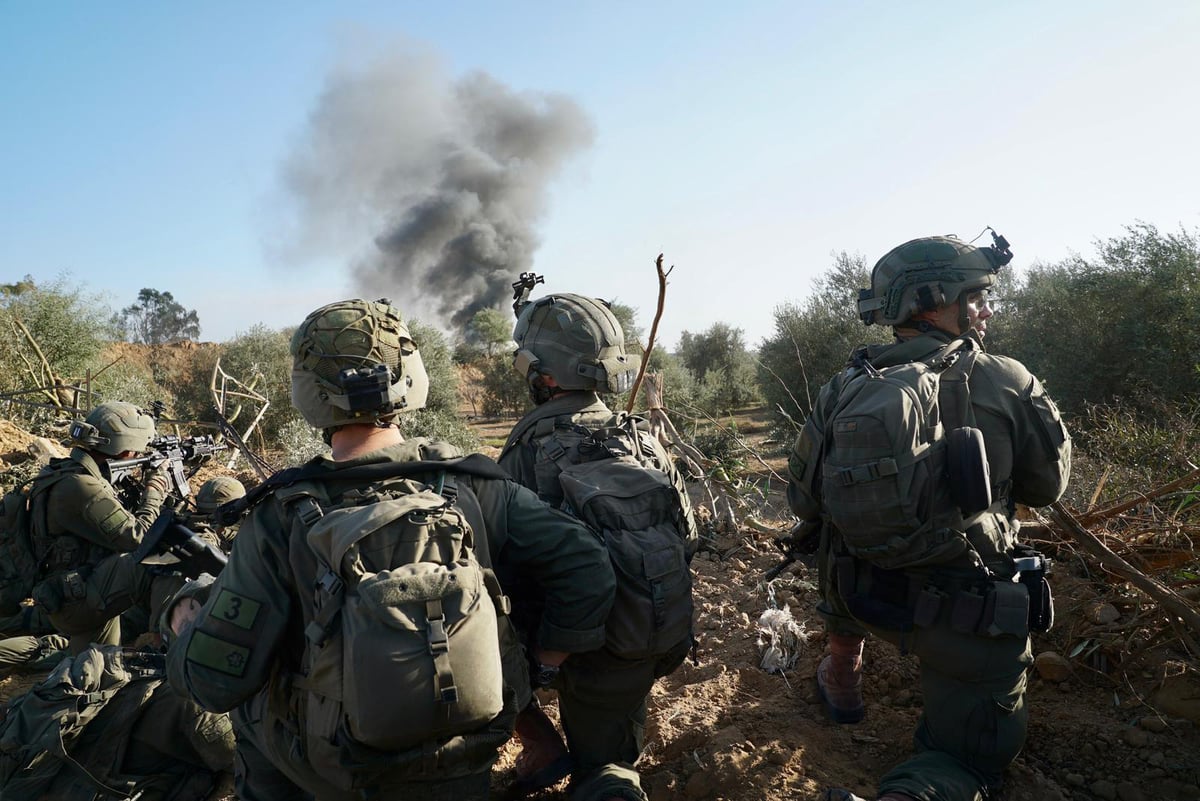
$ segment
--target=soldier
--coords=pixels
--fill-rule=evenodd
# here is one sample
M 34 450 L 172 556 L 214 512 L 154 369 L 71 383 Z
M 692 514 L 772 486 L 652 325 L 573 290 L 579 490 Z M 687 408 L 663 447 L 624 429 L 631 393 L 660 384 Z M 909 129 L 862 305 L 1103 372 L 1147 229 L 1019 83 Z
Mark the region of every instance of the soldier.
M 195 513 L 189 516 L 186 522 L 187 526 L 198 533 L 211 532 L 218 540 L 215 544 L 227 551 L 231 548 L 238 526 L 225 526 L 213 517 L 213 513 L 221 506 L 246 495 L 245 487 L 241 482 L 231 476 L 218 476 L 205 482 L 195 494 Z
M 615 414 L 598 395 L 628 390 L 639 365 L 638 357 L 625 353 L 624 332 L 605 302 L 573 294 L 555 294 L 526 304 L 521 310 L 513 335 L 518 347 L 514 357 L 515 370 L 527 381 L 536 408 L 525 415 L 511 431 L 498 462 L 511 476 L 556 508 L 565 498 L 558 478 L 562 468 L 548 453 L 563 442 L 601 428 L 619 425 L 625 416 Z M 689 628 L 686 637 L 664 655 L 634 660 L 614 654 L 610 646 L 571 656 L 551 685 L 558 691 L 560 714 L 574 766 L 571 794 L 576 801 L 645 800 L 635 765 L 643 747 L 647 696 L 655 680 L 677 669 L 691 646 L 689 591 L 687 605 Z M 657 438 L 639 438 L 640 446 L 653 448 L 652 465 L 667 475 L 675 488 L 681 512 L 681 530 L 690 560 L 697 541 L 696 526 L 682 478 Z M 530 790 L 542 785 L 527 778 L 551 763 L 555 751 L 525 733 L 537 734 L 537 727 L 522 725 L 537 719 L 539 711 L 524 710 L 516 728 L 524 748 L 534 751 L 526 756 L 524 775 Z M 536 632 L 537 612 L 544 605 L 536 593 L 531 597 L 514 599 L 517 612 L 532 609 L 523 622 L 528 631 Z
M 371 494 L 381 483 L 361 474 L 411 466 L 407 482 L 445 496 L 440 508 L 460 511 L 476 534 L 474 549 L 479 563 L 509 563 L 546 591 L 549 603 L 539 635 L 541 663 L 559 663 L 568 653 L 595 649 L 604 638 L 604 620 L 612 603 L 614 578 L 604 551 L 587 529 L 505 477 L 495 464 L 477 455 L 468 458 L 494 477 L 464 472 L 467 463 L 450 444 L 419 438 L 405 441 L 397 426 L 397 414 L 423 407 L 429 384 L 419 352 L 397 310 L 386 301 L 349 300 L 324 306 L 310 314 L 293 335 L 293 403 L 311 425 L 321 430 L 333 453 L 298 469 L 319 477 L 320 503 L 296 496 L 301 484 L 277 490 L 271 479 L 246 498 L 257 503 L 239 531 L 238 544 L 204 602 L 185 596 L 169 611 L 171 629 L 179 635 L 168 651 L 171 684 L 210 710 L 233 710 L 238 742 L 238 795 L 252 801 L 316 797 L 326 801 L 378 796 L 435 799 L 486 799 L 490 768 L 511 732 L 516 711 L 529 701 L 530 686 L 524 660 L 506 618 L 500 618 L 499 643 L 488 646 L 503 659 L 504 705 L 498 715 L 465 737 L 410 731 L 416 714 L 399 715 L 382 727 L 419 739 L 409 748 L 367 749 L 346 727 L 346 706 L 317 691 L 331 679 L 318 663 L 329 637 L 340 638 L 342 648 L 371 649 L 371 642 L 356 642 L 349 631 L 337 632 L 338 617 L 322 623 L 325 593 L 343 593 L 327 568 L 319 571 L 317 553 L 306 536 L 331 507 L 371 510 L 388 501 Z M 432 610 L 416 657 L 440 666 L 436 677 L 423 671 L 379 676 L 379 686 L 367 687 L 377 702 L 419 691 L 414 707 L 442 697 L 450 675 L 441 671 L 445 629 L 435 626 Z M 470 695 L 469 682 L 483 680 L 468 669 L 453 671 L 457 698 Z
M 91 643 L 121 644 L 120 614 L 139 602 L 150 603 L 152 592 L 160 598 L 173 589 L 154 590 L 154 578 L 130 557 L 156 518 L 169 490 L 165 468 L 148 472 L 140 505 L 132 512 L 123 507 L 108 475 L 108 461 L 131 458 L 144 452 L 156 433 L 153 417 L 127 402 L 105 402 L 94 408 L 84 421 L 72 424 L 73 447 L 68 458 L 52 460 L 34 480 L 30 494 L 32 537 L 45 554 L 40 582 L 33 590 L 33 598 L 48 612 L 51 623 L 71 640 L 70 651 L 76 655 Z
M 975 467 L 983 497 L 972 514 L 955 508 L 958 524 L 906 542 L 924 552 L 902 553 L 899 537 L 872 551 L 852 548 L 858 532 L 841 530 L 830 522 L 833 481 L 883 487 L 882 475 L 896 475 L 896 460 L 889 469 L 834 476 L 826 458 L 842 437 L 858 436 L 855 423 L 830 424 L 842 388 L 855 372 L 847 369 L 824 386 L 789 459 L 789 501 L 807 530 L 802 538 L 819 545 L 821 605 L 830 651 L 817 668 L 819 694 L 836 723 L 854 723 L 864 716 L 861 673 L 864 636 L 871 633 L 919 656 L 924 707 L 915 738 L 917 753 L 884 776 L 879 785 L 879 801 L 975 801 L 992 795 L 1001 784 L 1004 770 L 1022 748 L 1027 728 L 1026 670 L 1031 663 L 1030 606 L 1049 601 L 1047 588 L 1014 582 L 1030 554 L 1018 546 L 1016 504 L 1045 505 L 1057 500 L 1066 487 L 1070 468 L 1070 440 L 1054 405 L 1032 373 L 1015 360 L 982 352 L 996 271 L 1012 258 L 1007 242 L 993 233 L 996 245 L 980 249 L 946 236 L 912 240 L 888 252 L 873 268 L 871 289 L 860 292 L 859 310 L 866 324 L 893 325 L 895 342 L 859 350 L 857 363 L 879 369 L 936 359 L 957 342 L 959 362 L 967 352 L 975 358 L 965 383 L 969 399 L 961 411 L 972 413 L 984 447 Z M 829 790 L 823 798 L 833 801 L 863 801 L 847 790 Z M 955 412 L 943 401 L 944 420 Z M 951 378 L 941 378 L 944 393 Z
M 208 797 L 219 775 L 233 772 L 234 738 L 228 715 L 208 713 L 174 692 L 164 680 L 163 656 L 111 646 L 93 646 L 74 657 L 67 656 L 42 683 L 24 695 L 10 700 L 0 718 L 0 796 L 13 801 L 52 798 L 62 801 L 88 801 L 101 797 L 135 797 L 149 801 L 200 801 Z

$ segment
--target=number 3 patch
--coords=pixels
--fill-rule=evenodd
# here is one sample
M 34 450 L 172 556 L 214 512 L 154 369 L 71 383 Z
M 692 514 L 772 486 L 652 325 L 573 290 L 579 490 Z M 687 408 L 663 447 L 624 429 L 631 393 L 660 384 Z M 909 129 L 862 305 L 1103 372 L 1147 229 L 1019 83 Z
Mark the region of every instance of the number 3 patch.
M 245 630 L 251 630 L 262 607 L 261 603 L 252 599 L 239 595 L 228 590 L 222 589 L 214 602 L 210 616 L 215 619 L 223 621 Z

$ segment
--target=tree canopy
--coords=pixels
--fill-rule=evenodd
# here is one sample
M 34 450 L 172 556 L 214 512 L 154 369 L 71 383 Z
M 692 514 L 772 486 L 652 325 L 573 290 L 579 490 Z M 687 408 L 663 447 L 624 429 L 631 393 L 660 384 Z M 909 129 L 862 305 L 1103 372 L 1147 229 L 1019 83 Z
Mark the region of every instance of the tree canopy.
M 197 311 L 186 308 L 176 300 L 170 292 L 162 292 L 148 287 L 139 291 L 137 302 L 123 309 L 118 316 L 117 323 L 124 328 L 126 338 L 134 342 L 149 344 L 162 344 L 184 340 L 196 340 L 201 332 Z

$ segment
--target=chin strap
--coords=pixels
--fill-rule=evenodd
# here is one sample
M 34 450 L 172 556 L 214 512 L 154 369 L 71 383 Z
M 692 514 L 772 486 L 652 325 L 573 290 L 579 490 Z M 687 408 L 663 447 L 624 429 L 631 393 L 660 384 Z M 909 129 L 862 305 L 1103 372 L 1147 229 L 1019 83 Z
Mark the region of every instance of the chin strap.
M 543 380 L 541 375 L 534 370 L 531 370 L 527 381 L 529 388 L 530 396 L 534 404 L 539 406 L 547 402 L 553 397 L 554 389 L 546 385 Z

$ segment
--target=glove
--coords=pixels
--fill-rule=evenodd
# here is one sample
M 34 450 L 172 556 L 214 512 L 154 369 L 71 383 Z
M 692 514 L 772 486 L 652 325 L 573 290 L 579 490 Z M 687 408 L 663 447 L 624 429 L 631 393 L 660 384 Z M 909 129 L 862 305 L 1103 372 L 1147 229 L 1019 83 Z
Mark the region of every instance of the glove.
M 178 604 L 187 601 L 194 601 L 198 606 L 202 606 L 209 598 L 215 578 L 207 573 L 202 573 L 199 577 L 188 581 L 163 604 L 158 621 L 158 630 L 163 638 L 164 645 L 168 645 L 175 635 L 172 623 L 173 614 Z
M 165 459 L 146 473 L 144 484 L 147 500 L 155 496 L 159 502 L 165 499 L 170 489 L 170 482 L 167 470 L 167 463 Z

